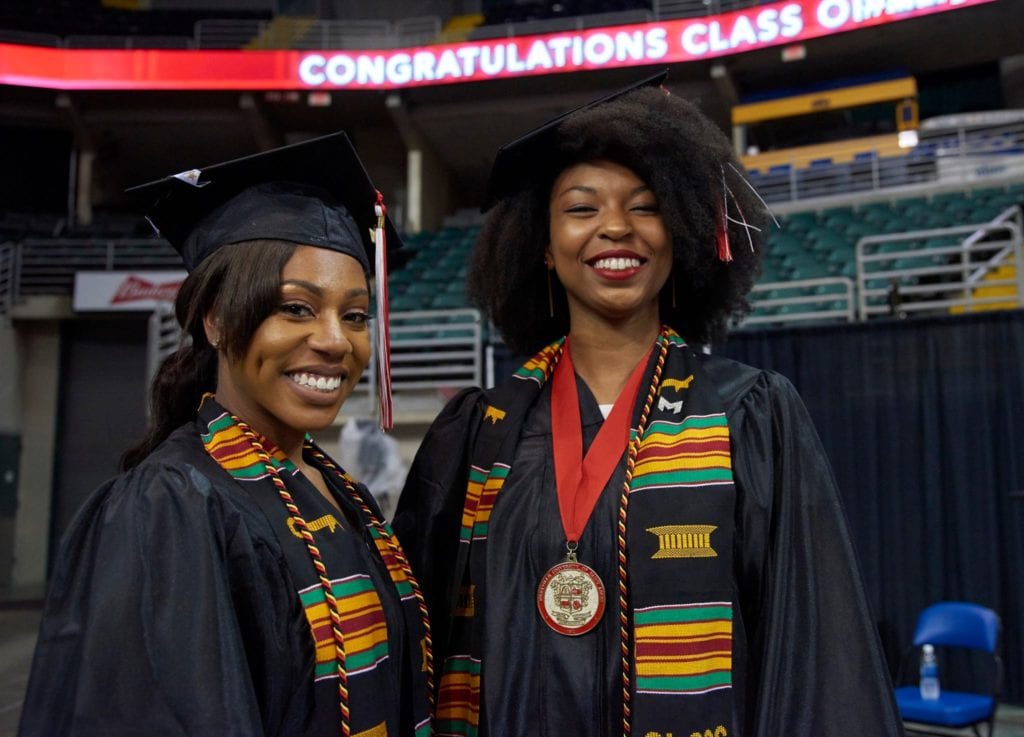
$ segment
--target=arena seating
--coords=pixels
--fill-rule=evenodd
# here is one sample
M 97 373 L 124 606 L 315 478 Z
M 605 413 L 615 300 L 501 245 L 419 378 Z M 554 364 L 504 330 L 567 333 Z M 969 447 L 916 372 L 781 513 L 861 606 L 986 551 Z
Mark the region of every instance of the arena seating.
M 396 312 L 436 309 L 454 309 L 468 306 L 464 291 L 464 286 L 468 256 L 479 231 L 478 227 L 448 227 L 434 233 L 422 233 L 405 237 L 406 249 L 411 252 L 411 258 L 400 270 L 393 272 L 389 282 L 391 309 Z
M 1024 184 L 939 194 L 929 198 L 917 197 L 826 209 L 816 212 L 796 212 L 779 219 L 780 228 L 771 232 L 768 239 L 762 282 L 770 282 L 833 276 L 854 277 L 856 268 L 854 251 L 857 242 L 862 236 L 943 228 L 988 221 L 1010 206 L 1024 203 Z
M 56 215 L 3 211 L 0 215 L 0 243 L 9 241 L 13 242 L 35 237 L 51 237 L 57 235 L 63 226 L 64 219 Z
M 810 309 L 820 319 L 852 319 L 852 289 L 840 282 L 857 280 L 857 243 L 863 237 L 960 227 L 987 222 L 1015 204 L 1024 207 L 1024 182 L 1007 185 L 884 200 L 812 210 L 792 210 L 778 217 L 779 227 L 770 224 L 762 274 L 752 299 L 755 307 L 750 324 L 774 322 L 773 318 L 797 318 Z M 447 228 L 405 236 L 405 263 L 392 271 L 389 283 L 392 312 L 450 311 L 470 307 L 464 288 L 469 256 L 479 232 L 479 224 L 466 225 L 466 218 L 454 217 Z M 70 227 L 62 217 L 6 213 L 0 221 L 0 242 L 11 244 L 24 241 L 33 246 L 22 255 L 27 268 L 42 244 L 51 241 L 53 247 L 78 243 L 78 249 L 108 251 L 112 246 L 122 266 L 129 261 L 141 267 L 150 259 L 164 268 L 173 255 L 152 247 L 158 243 L 137 217 L 114 213 L 97 213 L 92 227 Z M 929 256 L 935 264 L 949 263 L 949 248 L 958 244 L 962 236 L 933 234 L 919 239 L 880 244 L 873 253 L 900 252 L 900 256 L 872 263 L 872 269 L 897 270 L 918 267 L 926 256 L 916 253 L 908 259 L 907 250 L 948 249 Z M 21 291 L 28 295 L 32 274 L 22 274 Z M 884 288 L 885 282 L 868 279 L 861 288 Z M 903 286 L 919 283 L 914 277 L 900 281 Z M 102 268 L 102 259 L 92 268 Z
M 833 277 L 855 278 L 856 273 L 855 243 L 863 236 L 943 228 L 989 221 L 1011 205 L 1024 205 L 1024 183 L 1007 186 L 951 192 L 925 197 L 895 199 L 859 205 L 798 212 L 779 217 L 779 229 L 772 225 L 768 238 L 761 284 Z M 450 309 L 469 306 L 463 291 L 467 260 L 480 228 L 472 227 L 448 227 L 434 233 L 420 233 L 406 238 L 406 245 L 412 256 L 403 268 L 393 273 L 390 282 L 392 309 L 397 312 L 431 309 Z M 949 245 L 949 238 L 932 238 L 921 242 L 923 247 Z M 821 285 L 819 294 L 828 294 L 836 289 L 834 285 Z M 768 292 L 764 297 L 780 296 Z

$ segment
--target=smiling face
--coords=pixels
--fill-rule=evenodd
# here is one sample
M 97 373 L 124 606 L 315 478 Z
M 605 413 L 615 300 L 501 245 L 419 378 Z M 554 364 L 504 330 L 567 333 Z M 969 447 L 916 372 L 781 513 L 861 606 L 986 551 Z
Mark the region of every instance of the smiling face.
M 584 320 L 594 319 L 613 322 L 627 320 L 659 324 L 659 292 L 670 275 L 673 259 L 671 237 L 662 218 L 656 197 L 647 185 L 628 168 L 608 161 L 593 161 L 574 165 L 564 170 L 554 182 L 550 200 L 550 243 L 546 253 L 547 264 L 554 269 L 567 294 L 571 322 L 574 327 Z
M 287 452 L 301 443 L 304 433 L 329 427 L 362 374 L 370 357 L 369 290 L 362 268 L 355 258 L 335 251 L 300 245 L 282 269 L 279 307 L 258 326 L 243 356 L 234 358 L 220 351 L 216 400 Z M 212 344 L 219 335 L 215 315 L 206 317 L 206 333 Z

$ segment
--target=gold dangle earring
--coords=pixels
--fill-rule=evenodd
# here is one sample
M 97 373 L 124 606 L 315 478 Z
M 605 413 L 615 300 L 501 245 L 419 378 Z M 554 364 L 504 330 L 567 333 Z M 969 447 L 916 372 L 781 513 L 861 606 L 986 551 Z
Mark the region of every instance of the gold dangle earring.
M 677 307 L 676 296 L 676 287 L 675 272 L 674 267 L 670 273 L 671 285 L 671 306 L 674 311 Z
M 549 317 L 554 319 L 554 310 L 553 289 L 551 277 L 551 267 L 548 267 L 547 272 L 547 282 L 549 302 Z

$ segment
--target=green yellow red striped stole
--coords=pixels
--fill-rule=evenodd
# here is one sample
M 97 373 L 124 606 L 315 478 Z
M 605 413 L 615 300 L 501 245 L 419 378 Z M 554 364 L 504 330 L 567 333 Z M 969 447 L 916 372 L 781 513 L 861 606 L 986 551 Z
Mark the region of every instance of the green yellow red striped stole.
M 532 381 L 536 383 L 538 388 L 543 386 L 550 378 L 555 365 L 560 355 L 565 341 L 563 337 L 544 348 L 513 373 L 513 379 L 521 381 Z
M 485 539 L 489 528 L 490 515 L 498 494 L 510 470 L 508 464 L 496 463 L 487 470 L 474 466 L 470 466 L 466 501 L 463 513 L 460 541 L 466 543 L 473 539 Z
M 709 602 L 697 604 L 652 606 L 633 610 L 636 671 L 635 680 L 637 693 L 662 694 L 700 694 L 729 686 L 731 682 L 732 602 Z
M 678 422 L 661 420 L 650 423 L 643 438 L 631 489 L 634 492 L 655 488 L 686 486 L 694 487 L 717 483 L 726 484 L 732 483 L 729 430 L 726 418 L 724 413 L 708 416 L 689 416 Z
M 415 593 L 412 581 L 407 571 L 407 566 L 402 563 L 392 548 L 387 537 L 375 527 L 371 527 L 369 531 L 375 546 L 384 563 L 400 597 L 403 601 L 415 599 Z M 382 522 L 381 526 L 391 535 L 391 539 L 394 539 L 393 533 L 390 533 L 390 526 Z
M 359 572 L 330 579 L 325 562 L 311 532 L 325 527 L 332 531 L 338 522 L 329 514 L 325 523 L 306 523 L 285 481 L 299 470 L 270 440 L 257 435 L 246 425 L 219 406 L 211 395 L 206 395 L 198 413 L 207 430 L 199 435 L 208 454 L 237 482 L 267 488 L 268 495 L 256 494 L 265 501 L 277 497 L 287 510 L 288 533 L 303 540 L 316 572 L 315 583 L 302 588 L 297 592 L 310 627 L 315 648 L 314 681 L 338 680 L 342 736 L 365 737 L 387 734 L 386 720 L 355 734 L 351 733 L 348 678 L 371 672 L 389 656 L 387 620 L 378 591 L 370 575 Z M 360 487 L 307 436 L 303 451 L 305 459 L 339 482 L 356 506 L 365 532 L 382 560 L 402 605 L 402 615 L 412 643 L 419 643 L 423 656 L 404 659 L 410 672 L 401 681 L 414 684 L 411 693 L 414 737 L 429 737 L 432 733 L 430 702 L 433 672 L 430 633 L 424 600 L 400 546 L 389 526 L 374 512 Z M 370 712 L 378 708 L 369 703 Z M 335 557 L 333 565 L 344 558 Z
M 200 436 L 208 454 L 226 471 L 234 478 L 241 481 L 257 481 L 269 477 L 264 461 L 255 450 L 245 434 L 233 420 L 229 413 L 223 412 L 215 419 L 207 424 L 207 431 Z M 266 447 L 270 463 L 274 468 L 293 474 L 296 470 L 294 465 L 279 449 L 268 443 Z
M 470 656 L 455 655 L 446 658 L 436 707 L 434 726 L 436 735 L 464 735 L 474 737 L 478 734 L 480 699 L 480 683 L 481 661 Z
M 624 503 L 620 505 L 620 525 L 625 533 L 618 553 L 629 571 L 619 583 L 627 589 L 619 599 L 629 607 L 624 622 L 624 735 L 732 733 L 732 643 L 734 602 L 732 556 L 735 497 L 728 422 L 718 394 L 685 341 L 668 328 L 661 337 L 667 344 L 661 371 L 657 372 L 658 351 L 654 351 L 633 416 L 633 448 Z M 434 728 L 438 735 L 473 737 L 479 733 L 482 664 L 479 643 L 483 630 L 474 601 L 476 590 L 482 586 L 490 513 L 512 466 L 516 443 L 503 440 L 500 451 L 488 457 L 478 449 L 494 447 L 490 433 L 517 439 L 522 420 L 550 377 L 565 339 L 550 344 L 522 366 L 504 385 L 484 394 L 488 401 L 468 475 L 459 546 L 471 549 L 458 599 L 454 604 L 450 655 L 443 664 Z M 645 423 L 641 423 L 642 406 L 650 406 Z
M 379 597 L 368 575 L 358 574 L 330 582 L 341 613 L 346 651 L 346 669 L 350 676 L 372 669 L 389 655 L 386 622 Z M 322 586 L 317 584 L 298 591 L 312 631 L 316 649 L 315 672 L 315 680 L 335 677 L 335 645 L 326 597 Z

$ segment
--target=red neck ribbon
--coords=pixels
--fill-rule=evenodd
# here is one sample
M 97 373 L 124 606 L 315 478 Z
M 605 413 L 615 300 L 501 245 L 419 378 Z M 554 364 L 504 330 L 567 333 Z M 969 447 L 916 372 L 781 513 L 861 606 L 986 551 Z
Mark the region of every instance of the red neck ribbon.
M 637 364 L 584 458 L 581 419 L 575 376 L 568 339 L 566 339 L 562 356 L 554 370 L 551 405 L 555 474 L 560 515 L 567 542 L 578 542 L 601 493 L 628 444 L 631 417 L 639 388 L 648 361 L 649 351 Z

